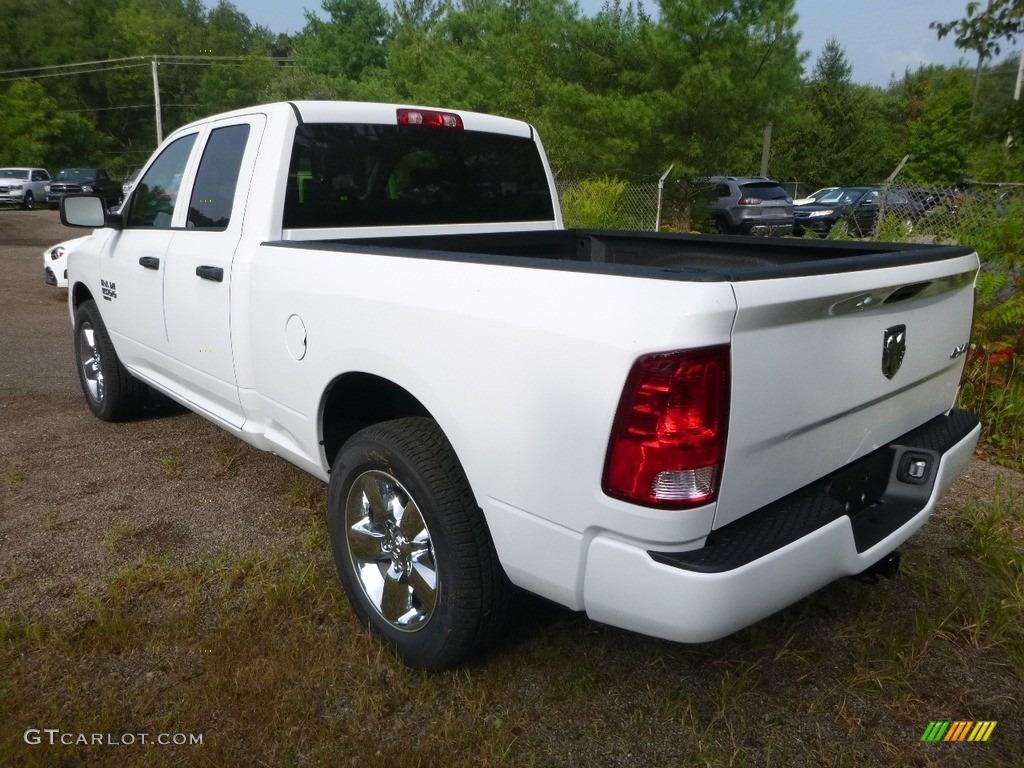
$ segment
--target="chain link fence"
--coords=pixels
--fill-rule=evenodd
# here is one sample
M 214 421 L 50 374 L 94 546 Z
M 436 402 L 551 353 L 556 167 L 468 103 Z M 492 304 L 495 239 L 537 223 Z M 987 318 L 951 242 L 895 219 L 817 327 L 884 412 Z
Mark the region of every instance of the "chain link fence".
M 660 192 L 658 183 L 630 183 L 606 177 L 597 179 L 579 180 L 556 180 L 556 187 L 560 200 L 564 225 L 569 228 L 612 229 L 639 231 L 655 231 L 658 227 L 658 220 Z
M 842 239 L 905 240 L 920 242 L 942 242 L 959 241 L 962 235 L 993 224 L 1010 207 L 1019 210 L 1024 204 L 1024 183 L 969 183 L 954 187 L 929 187 L 898 184 L 877 187 L 878 194 L 858 203 L 852 199 L 836 201 L 835 224 L 817 234 Z M 595 179 L 573 180 L 556 179 L 565 227 L 643 231 L 700 231 L 700 226 L 677 182 L 664 185 L 649 182 L 631 183 L 608 177 Z M 791 181 L 785 188 L 800 188 L 808 194 L 815 189 Z

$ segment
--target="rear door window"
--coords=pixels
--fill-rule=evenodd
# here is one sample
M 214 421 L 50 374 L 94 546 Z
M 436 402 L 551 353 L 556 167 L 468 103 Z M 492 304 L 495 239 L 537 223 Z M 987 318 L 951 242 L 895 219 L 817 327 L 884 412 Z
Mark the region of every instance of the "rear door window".
M 241 164 L 250 131 L 248 123 L 214 129 L 211 133 L 198 168 L 189 206 L 186 226 L 190 228 L 224 230 L 230 221 Z

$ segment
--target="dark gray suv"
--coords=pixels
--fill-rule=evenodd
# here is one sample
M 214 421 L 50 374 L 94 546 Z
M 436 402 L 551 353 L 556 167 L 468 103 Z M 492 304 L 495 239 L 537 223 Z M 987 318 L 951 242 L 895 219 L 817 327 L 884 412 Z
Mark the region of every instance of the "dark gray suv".
M 777 236 L 792 234 L 794 222 L 793 200 L 782 186 L 776 181 L 761 176 L 714 176 L 697 181 L 698 199 L 703 201 L 713 229 L 724 234 L 732 234 Z

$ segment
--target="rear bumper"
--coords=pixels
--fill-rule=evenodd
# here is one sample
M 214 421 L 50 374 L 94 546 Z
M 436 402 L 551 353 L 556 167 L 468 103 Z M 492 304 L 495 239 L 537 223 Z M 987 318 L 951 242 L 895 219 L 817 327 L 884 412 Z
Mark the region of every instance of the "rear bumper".
M 793 232 L 794 226 L 792 220 L 758 220 L 748 219 L 741 222 L 739 228 L 739 233 L 747 235 L 756 235 L 773 237 L 791 235 Z
M 605 534 L 596 536 L 589 545 L 584 586 L 585 611 L 594 620 L 677 642 L 704 642 L 721 638 L 796 602 L 838 578 L 861 573 L 901 545 L 927 521 L 940 498 L 964 468 L 974 451 L 981 428 L 975 416 L 955 409 L 847 467 L 710 534 L 703 548 L 684 552 L 653 551 Z M 925 478 L 911 477 L 906 467 L 920 460 L 926 467 Z

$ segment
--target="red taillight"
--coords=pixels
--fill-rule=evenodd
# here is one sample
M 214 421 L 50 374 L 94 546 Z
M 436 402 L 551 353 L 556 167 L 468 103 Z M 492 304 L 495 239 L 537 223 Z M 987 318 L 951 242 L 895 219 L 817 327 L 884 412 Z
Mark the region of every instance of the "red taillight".
M 762 199 L 746 197 L 747 196 L 741 196 L 737 201 L 737 205 L 744 206 L 758 205 L 762 204 L 763 200 Z
M 460 129 L 464 128 L 462 119 L 458 114 L 433 110 L 427 110 L 402 108 L 397 110 L 398 125 L 409 125 L 444 128 Z
M 729 377 L 729 346 L 719 346 L 700 349 L 644 356 L 635 363 L 627 379 L 613 425 L 602 485 L 604 492 L 613 497 L 649 506 L 673 509 L 682 509 L 710 503 L 716 498 L 724 456 L 728 409 Z

